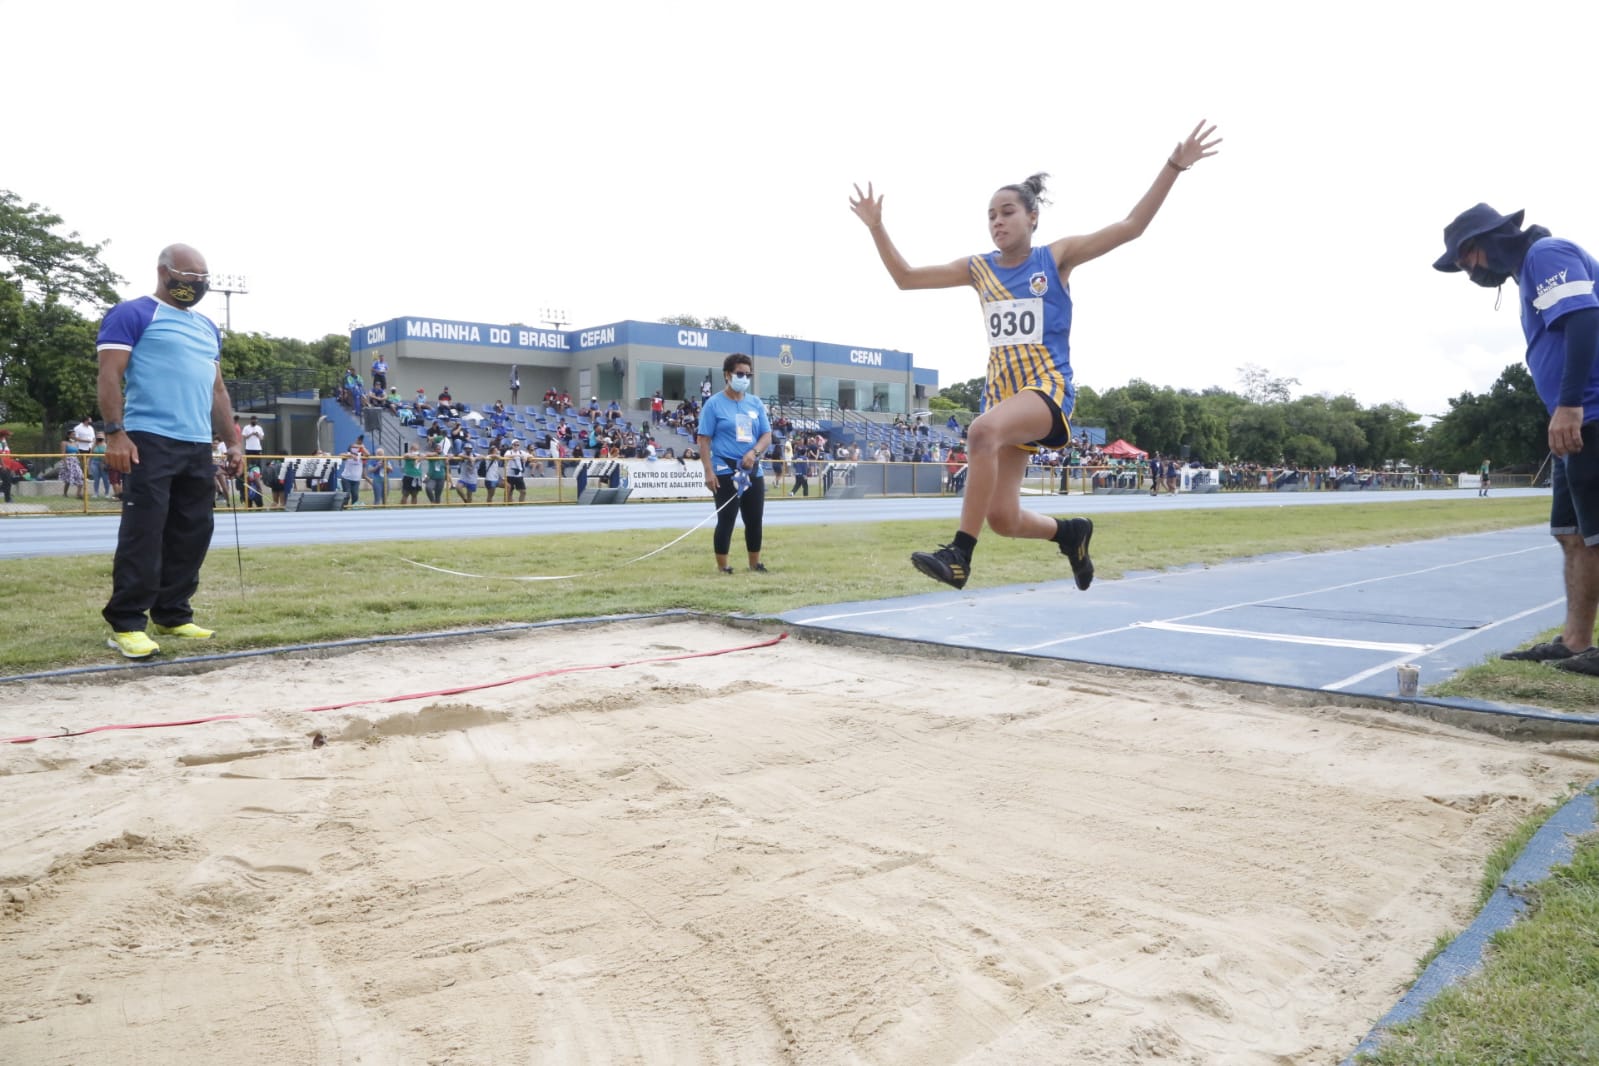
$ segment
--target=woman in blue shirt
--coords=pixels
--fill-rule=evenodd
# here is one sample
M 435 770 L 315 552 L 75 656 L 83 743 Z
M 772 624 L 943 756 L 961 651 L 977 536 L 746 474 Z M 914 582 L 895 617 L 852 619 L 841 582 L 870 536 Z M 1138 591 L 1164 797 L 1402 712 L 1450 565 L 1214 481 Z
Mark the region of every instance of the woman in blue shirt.
M 705 400 L 699 420 L 697 441 L 708 490 L 712 491 L 717 509 L 717 523 L 713 539 L 713 550 L 719 572 L 733 574 L 728 559 L 735 517 L 743 516 L 749 570 L 762 573 L 767 571 L 761 560 L 764 487 L 762 459 L 772 442 L 771 426 L 763 401 L 750 393 L 753 375 L 751 356 L 737 352 L 723 360 L 724 389 Z M 747 476 L 748 486 L 740 493 L 736 482 L 739 472 Z

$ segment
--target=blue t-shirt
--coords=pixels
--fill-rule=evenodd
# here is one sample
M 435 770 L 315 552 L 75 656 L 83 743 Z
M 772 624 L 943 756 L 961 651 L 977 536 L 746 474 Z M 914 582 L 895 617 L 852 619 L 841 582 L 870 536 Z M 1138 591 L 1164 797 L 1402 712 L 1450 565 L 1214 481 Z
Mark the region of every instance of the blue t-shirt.
M 148 295 L 114 305 L 101 322 L 96 351 L 123 350 L 131 352 L 126 374 L 123 424 L 127 430 L 146 432 L 178 440 L 209 444 L 214 439 L 211 416 L 221 341 L 219 330 L 209 318 L 196 312 L 175 308 Z
M 1595 282 L 1599 277 L 1599 262 L 1571 241 L 1549 237 L 1534 242 L 1527 252 L 1518 279 L 1522 304 L 1522 325 L 1527 344 L 1527 363 L 1539 395 L 1552 415 L 1557 404 L 1565 363 L 1565 340 L 1563 332 L 1555 328 L 1559 320 L 1574 311 L 1599 307 L 1599 297 L 1595 293 Z M 1582 396 L 1584 422 L 1599 418 L 1599 360 L 1595 360 Z
M 753 449 L 762 436 L 770 432 L 770 424 L 764 403 L 757 397 L 747 394 L 740 400 L 730 399 L 725 390 L 714 394 L 703 404 L 697 434 L 710 439 L 714 470 L 718 475 L 734 473 L 745 454 Z M 750 472 L 750 477 L 763 477 L 763 456 L 757 456 L 758 461 Z

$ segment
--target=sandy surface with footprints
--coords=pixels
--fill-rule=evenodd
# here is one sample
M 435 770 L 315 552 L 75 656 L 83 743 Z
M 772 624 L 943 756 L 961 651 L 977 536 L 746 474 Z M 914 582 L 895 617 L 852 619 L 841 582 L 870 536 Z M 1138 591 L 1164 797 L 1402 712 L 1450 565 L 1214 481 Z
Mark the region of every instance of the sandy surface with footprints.
M 249 710 L 256 717 L 175 729 L 104 733 L 0 748 L 0 1061 L 11 1063 L 1106 1063 L 1305 1064 L 1337 1061 L 1388 1007 L 1437 933 L 1464 925 L 1484 854 L 1528 811 L 1595 777 L 1596 744 L 1519 744 L 1377 712 L 1282 706 L 1181 679 L 1127 676 L 1051 663 L 1028 668 L 888 655 L 793 639 L 739 653 L 568 674 L 452 696 L 307 714 L 309 706 L 489 681 L 537 670 L 723 649 L 772 635 L 680 619 L 382 648 L 322 660 L 249 660 L 204 673 L 0 688 L 0 736 Z

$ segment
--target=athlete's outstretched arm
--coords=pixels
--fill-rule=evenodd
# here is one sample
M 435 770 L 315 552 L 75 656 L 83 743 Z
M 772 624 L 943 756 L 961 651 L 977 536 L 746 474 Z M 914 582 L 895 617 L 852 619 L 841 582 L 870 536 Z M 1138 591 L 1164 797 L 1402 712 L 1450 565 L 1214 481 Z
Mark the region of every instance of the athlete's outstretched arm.
M 874 195 L 873 185 L 869 183 L 865 194 L 855 185 L 855 196 L 850 199 L 851 210 L 867 225 L 883 263 L 899 289 L 924 289 L 968 286 L 971 282 L 967 259 L 961 259 L 945 265 L 924 267 L 913 267 L 909 265 L 888 236 L 882 224 L 882 195 Z
M 1206 127 L 1202 119 L 1187 138 L 1178 144 L 1167 162 L 1163 163 L 1154 182 L 1126 218 L 1090 234 L 1063 238 L 1055 241 L 1050 246 L 1063 280 L 1072 268 L 1100 256 L 1142 235 L 1160 208 L 1180 173 L 1200 160 L 1214 155 L 1222 138 L 1211 139 L 1215 126 Z

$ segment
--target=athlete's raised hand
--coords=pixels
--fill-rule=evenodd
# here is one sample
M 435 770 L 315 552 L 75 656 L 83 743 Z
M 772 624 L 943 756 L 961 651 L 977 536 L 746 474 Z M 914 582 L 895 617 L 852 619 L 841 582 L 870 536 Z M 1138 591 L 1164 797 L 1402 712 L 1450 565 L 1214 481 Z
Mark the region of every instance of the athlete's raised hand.
M 1170 158 L 1174 165 L 1185 170 L 1200 160 L 1216 154 L 1216 146 L 1223 142 L 1221 137 L 1211 139 L 1217 128 L 1214 124 L 1206 128 L 1203 118 L 1186 139 L 1178 144 Z
M 874 195 L 873 185 L 869 181 L 867 190 L 863 193 L 858 184 L 854 184 L 855 196 L 850 199 L 851 210 L 872 230 L 882 225 L 882 216 L 881 218 L 883 195 Z

